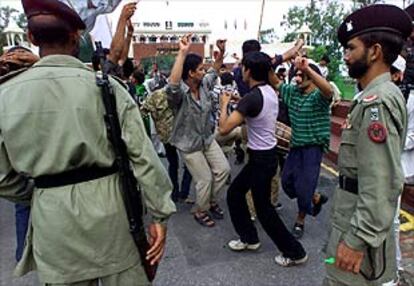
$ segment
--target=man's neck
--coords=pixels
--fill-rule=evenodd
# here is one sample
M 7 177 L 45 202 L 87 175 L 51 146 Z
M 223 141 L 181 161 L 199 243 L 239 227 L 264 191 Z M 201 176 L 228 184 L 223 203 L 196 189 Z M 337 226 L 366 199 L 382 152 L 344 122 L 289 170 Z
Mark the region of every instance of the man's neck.
M 257 81 L 253 79 L 250 79 L 248 83 L 248 85 L 250 89 L 258 85 L 264 84 L 266 82 L 264 81 Z
M 390 71 L 389 67 L 388 67 L 384 64 L 380 64 L 376 66 L 371 66 L 368 70 L 358 81 L 362 90 L 366 88 L 365 87 L 369 85 L 369 83 L 377 77 L 385 73 Z
M 41 58 L 51 55 L 67 55 L 72 56 L 73 49 L 71 48 L 57 47 L 40 47 L 39 50 L 39 54 Z
M 190 89 L 191 94 L 198 99 L 199 95 L 199 90 L 200 84 L 198 83 L 196 83 L 192 80 L 191 79 L 187 79 L 185 82 L 188 86 Z
M 306 95 L 310 94 L 312 92 L 316 89 L 318 88 L 313 84 L 310 84 L 304 91 L 303 89 L 303 94 Z

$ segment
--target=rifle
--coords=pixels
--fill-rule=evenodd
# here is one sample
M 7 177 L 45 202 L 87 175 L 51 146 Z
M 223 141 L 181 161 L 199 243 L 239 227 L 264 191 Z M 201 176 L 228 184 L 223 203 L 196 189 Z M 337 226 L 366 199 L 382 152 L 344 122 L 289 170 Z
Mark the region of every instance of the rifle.
M 146 254 L 150 247 L 147 238 L 144 226 L 143 217 L 144 213 L 140 188 L 134 175 L 132 169 L 127 152 L 127 147 L 121 136 L 122 132 L 117 112 L 115 95 L 108 76 L 103 69 L 105 58 L 101 42 L 95 42 L 96 46 L 96 51 L 100 59 L 102 74 L 97 73 L 96 80 L 97 85 L 101 88 L 101 94 L 105 110 L 104 120 L 107 129 L 108 137 L 113 147 L 115 155 L 115 163 L 119 170 L 119 174 L 120 178 L 122 195 L 129 223 L 129 229 L 139 253 L 141 259 L 141 263 L 150 282 L 154 280 L 158 265 L 151 265 L 146 258 Z

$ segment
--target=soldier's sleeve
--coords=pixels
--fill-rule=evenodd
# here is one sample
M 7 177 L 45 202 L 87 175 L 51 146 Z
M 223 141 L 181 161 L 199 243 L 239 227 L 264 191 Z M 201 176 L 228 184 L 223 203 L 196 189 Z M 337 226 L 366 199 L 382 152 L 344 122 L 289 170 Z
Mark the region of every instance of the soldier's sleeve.
M 178 109 L 182 102 L 184 94 L 184 93 L 181 81 L 179 84 L 170 84 L 172 83 L 167 84 L 166 90 L 167 98 L 169 105 L 171 108 Z
M 123 106 L 119 106 L 120 118 L 122 126 L 122 136 L 127 146 L 129 158 L 130 158 L 135 176 L 142 189 L 143 197 L 146 206 L 154 222 L 165 222 L 171 214 L 176 211 L 175 205 L 171 199 L 172 185 L 166 170 L 155 151 L 151 142 L 146 133 L 139 109 L 137 107 L 130 98 L 127 93 L 122 97 L 124 101 L 119 103 Z M 116 91 L 117 93 L 126 92 L 118 88 Z
M 397 125 L 401 123 L 395 122 L 396 115 L 393 120 L 389 110 L 380 102 L 374 102 L 365 106 L 362 116 L 362 122 L 356 140 L 358 178 L 358 197 L 356 209 L 351 219 L 351 227 L 344 237 L 344 242 L 352 248 L 359 250 L 363 250 L 366 246 L 379 247 L 384 241 L 388 232 L 392 226 L 396 210 L 398 197 L 400 195 L 402 184 L 402 179 L 400 161 L 402 139 L 399 134 Z M 392 112 L 398 114 L 398 110 Z
M 32 196 L 33 186 L 28 179 L 22 176 L 15 171 L 12 167 L 6 151 L 6 147 L 0 130 L 0 198 L 4 198 L 11 201 L 25 204 L 29 204 Z

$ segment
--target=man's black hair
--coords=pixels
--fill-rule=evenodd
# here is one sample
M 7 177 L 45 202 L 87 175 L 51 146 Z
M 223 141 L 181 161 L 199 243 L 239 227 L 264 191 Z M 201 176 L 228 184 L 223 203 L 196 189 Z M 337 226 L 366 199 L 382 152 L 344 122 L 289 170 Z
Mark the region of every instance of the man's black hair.
M 312 63 L 309 63 L 309 67 L 319 75 L 322 76 L 322 74 L 318 66 Z M 295 75 L 298 71 L 299 70 L 295 68 Z
M 363 45 L 367 48 L 371 47 L 377 43 L 381 45 L 384 61 L 389 67 L 396 60 L 402 49 L 404 43 L 402 37 L 396 34 L 388 32 L 380 31 L 375 31 L 377 32 L 372 32 L 360 35 L 357 37 L 365 44 Z
M 220 77 L 221 83 L 223 85 L 228 85 L 233 83 L 234 79 L 233 75 L 229 72 L 227 72 L 223 73 Z
M 122 66 L 123 73 L 123 77 L 126 79 L 130 77 L 134 71 L 134 65 L 132 59 L 128 58 L 127 58 Z
M 143 84 L 145 80 L 145 75 L 142 70 L 137 69 L 133 72 L 133 76 L 137 83 L 139 84 Z
M 328 65 L 330 63 L 330 59 L 328 55 L 326 54 L 324 54 L 321 59 L 322 62 L 322 60 L 325 61 Z
M 242 46 L 242 50 L 243 56 L 250 52 L 259 52 L 261 51 L 261 47 L 260 43 L 256 40 L 248 40 L 244 42 Z
M 268 76 L 269 72 L 271 69 L 271 58 L 266 54 L 262 52 L 254 51 L 256 52 L 250 52 L 246 54 L 243 58 L 242 63 L 246 70 L 250 70 L 251 76 L 254 80 L 259 81 L 268 81 Z
M 29 49 L 25 47 L 21 46 L 14 46 L 8 50 L 7 53 L 9 53 L 19 50 L 24 50 L 31 53 L 33 52 Z
M 195 72 L 197 68 L 203 61 L 202 57 L 197 54 L 191 53 L 186 56 L 183 66 L 183 69 L 182 78 L 184 81 L 188 79 L 190 70 L 191 71 Z

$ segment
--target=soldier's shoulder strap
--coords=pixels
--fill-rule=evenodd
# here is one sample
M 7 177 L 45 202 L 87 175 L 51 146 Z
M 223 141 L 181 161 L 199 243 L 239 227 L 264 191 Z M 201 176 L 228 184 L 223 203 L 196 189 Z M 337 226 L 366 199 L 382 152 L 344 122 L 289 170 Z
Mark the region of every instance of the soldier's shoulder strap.
M 20 74 L 28 70 L 29 68 L 30 67 L 26 67 L 19 69 L 8 73 L 0 77 L 0 84 L 4 83 Z

